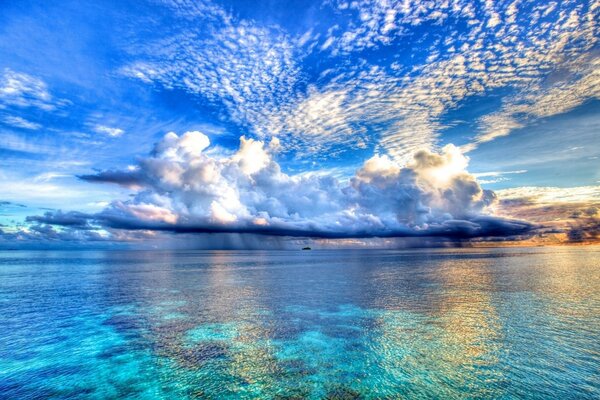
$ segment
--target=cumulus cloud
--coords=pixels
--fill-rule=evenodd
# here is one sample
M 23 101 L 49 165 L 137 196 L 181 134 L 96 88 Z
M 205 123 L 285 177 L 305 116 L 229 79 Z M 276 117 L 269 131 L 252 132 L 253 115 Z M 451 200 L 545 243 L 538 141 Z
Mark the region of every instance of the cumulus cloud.
M 496 200 L 494 193 L 481 188 L 474 177 L 466 171 L 468 160 L 455 146 L 448 145 L 438 153 L 423 150 L 416 153 L 408 165 L 402 166 L 387 156 L 377 155 L 366 161 L 348 182 L 342 183 L 333 177 L 306 174 L 290 175 L 283 172 L 273 156 L 274 147 L 254 139 L 241 137 L 238 151 L 227 157 L 212 157 L 207 150 L 210 145 L 209 138 L 200 132 L 194 131 L 179 135 L 171 132 L 158 142 L 149 156 L 140 160 L 138 167 L 132 171 L 108 171 L 82 177 L 88 181 L 113 182 L 119 184 L 134 182 L 142 187 L 132 200 L 114 202 L 101 212 L 90 217 L 105 227 L 116 229 L 138 229 L 181 232 L 219 232 L 250 233 L 280 236 L 301 236 L 323 238 L 435 236 L 453 238 L 472 238 L 526 234 L 533 226 L 526 222 L 495 217 L 489 213 L 489 208 Z

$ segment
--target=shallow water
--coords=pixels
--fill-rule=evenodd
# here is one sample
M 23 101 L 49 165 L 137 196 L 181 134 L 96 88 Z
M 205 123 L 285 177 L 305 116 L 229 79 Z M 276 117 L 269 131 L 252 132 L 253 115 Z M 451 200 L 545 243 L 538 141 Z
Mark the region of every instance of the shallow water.
M 600 247 L 413 251 L 188 252 L 128 251 L 0 252 L 0 398 L 261 398 L 340 398 L 494 398 L 563 399 L 600 398 Z

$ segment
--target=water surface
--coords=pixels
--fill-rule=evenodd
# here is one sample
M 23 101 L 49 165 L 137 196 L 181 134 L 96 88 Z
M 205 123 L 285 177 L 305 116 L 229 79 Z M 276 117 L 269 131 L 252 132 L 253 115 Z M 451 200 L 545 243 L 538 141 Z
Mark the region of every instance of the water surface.
M 289 251 L 285 252 L 127 251 L 0 251 L 0 398 L 217 398 L 221 399 L 484 398 L 570 399 L 600 398 L 600 247 L 410 251 Z

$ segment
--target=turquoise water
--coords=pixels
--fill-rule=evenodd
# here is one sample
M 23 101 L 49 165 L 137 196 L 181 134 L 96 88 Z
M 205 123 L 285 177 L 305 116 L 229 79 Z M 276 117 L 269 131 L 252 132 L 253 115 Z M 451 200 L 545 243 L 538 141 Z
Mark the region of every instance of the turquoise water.
M 103 398 L 310 399 L 484 398 L 567 399 L 600 398 L 600 247 L 411 251 L 187 252 L 130 251 L 0 252 L 0 398 L 15 399 L 40 398 Z

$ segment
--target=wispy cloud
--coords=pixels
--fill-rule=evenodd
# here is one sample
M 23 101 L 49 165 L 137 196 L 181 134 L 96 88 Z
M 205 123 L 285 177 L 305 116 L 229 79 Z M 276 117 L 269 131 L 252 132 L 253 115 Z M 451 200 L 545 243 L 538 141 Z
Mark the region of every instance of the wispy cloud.
M 526 186 L 500 190 L 496 192 L 506 200 L 523 199 L 527 199 L 534 202 L 539 205 L 545 205 L 559 203 L 589 203 L 600 202 L 600 186 L 590 186 L 568 187 L 558 188 L 560 187 L 538 187 Z
M 523 174 L 529 172 L 526 170 L 517 170 L 513 171 L 495 171 L 479 173 L 474 173 L 473 176 L 477 178 L 478 182 L 481 184 L 487 184 L 496 183 L 509 180 L 511 179 L 505 175 Z
M 56 172 L 47 172 L 37 176 L 32 180 L 35 182 L 48 182 L 55 179 L 59 178 L 63 178 L 71 176 L 72 175 Z
M 0 133 L 0 149 L 9 150 L 11 151 L 40 154 L 49 153 L 56 149 L 51 144 L 46 141 L 35 140 L 11 133 Z
M 119 128 L 106 126 L 102 125 L 95 125 L 93 129 L 94 129 L 94 131 L 98 133 L 107 135 L 111 137 L 119 137 L 123 135 L 124 134 L 124 130 Z
M 0 76 L 0 108 L 4 108 L 9 105 L 23 107 L 35 107 L 46 110 L 51 110 L 55 108 L 53 98 L 48 90 L 46 83 L 40 79 L 24 73 L 19 73 L 7 68 L 6 67 Z
M 40 129 L 42 126 L 41 124 L 29 121 L 21 117 L 15 116 L 7 116 L 2 120 L 7 124 L 13 127 L 21 128 L 25 129 L 34 130 Z

